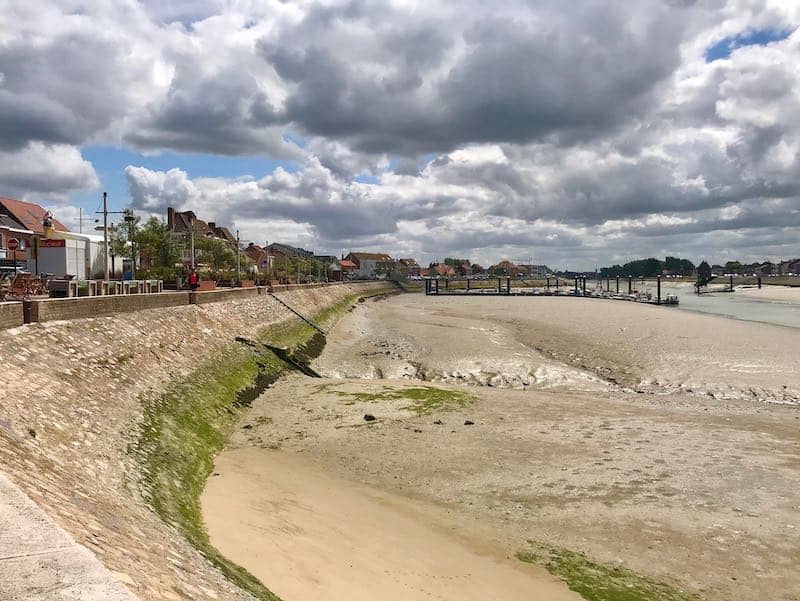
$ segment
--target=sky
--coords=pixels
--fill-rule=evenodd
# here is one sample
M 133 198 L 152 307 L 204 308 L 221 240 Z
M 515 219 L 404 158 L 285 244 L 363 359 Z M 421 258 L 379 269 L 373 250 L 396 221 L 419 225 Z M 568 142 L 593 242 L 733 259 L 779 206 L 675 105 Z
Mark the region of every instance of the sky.
M 78 230 L 79 206 L 90 228 L 107 190 L 113 211 L 126 207 L 164 217 L 168 205 L 239 230 L 242 240 L 289 243 L 331 255 L 366 249 L 427 262 L 455 255 L 488 265 L 502 259 L 584 270 L 642 257 L 671 255 L 714 262 L 788 259 L 800 256 L 800 5 L 796 0 L 638 0 L 634 2 L 539 0 L 452 1 L 384 0 L 317 1 L 301 0 L 0 0 L 0 195 L 42 203 L 72 229 Z

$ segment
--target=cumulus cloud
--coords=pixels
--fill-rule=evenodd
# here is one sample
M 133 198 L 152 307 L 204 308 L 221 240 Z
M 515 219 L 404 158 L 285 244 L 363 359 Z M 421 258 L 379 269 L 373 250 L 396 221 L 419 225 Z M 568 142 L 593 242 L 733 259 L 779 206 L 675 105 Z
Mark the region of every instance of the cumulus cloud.
M 4 184 L 3 195 L 66 201 L 70 192 L 98 188 L 99 181 L 92 164 L 84 159 L 76 148 L 63 145 L 49 145 L 33 141 L 19 151 L 0 151 L 0 181 Z

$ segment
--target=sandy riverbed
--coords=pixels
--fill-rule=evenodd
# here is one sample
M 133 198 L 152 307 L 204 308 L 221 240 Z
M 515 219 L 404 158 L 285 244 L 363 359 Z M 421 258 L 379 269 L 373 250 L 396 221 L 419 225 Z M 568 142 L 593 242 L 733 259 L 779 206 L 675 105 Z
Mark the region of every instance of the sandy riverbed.
M 800 287 L 780 286 L 765 286 L 759 289 L 755 286 L 745 287 L 737 287 L 735 292 L 748 297 L 763 300 L 782 302 L 800 307 Z
M 519 598 L 513 590 L 543 591 L 554 583 L 532 566 L 515 566 L 512 557 L 531 539 L 583 552 L 597 560 L 627 567 L 713 599 L 800 599 L 800 410 L 800 336 L 793 330 L 622 302 L 551 298 L 438 299 L 407 295 L 359 307 L 338 325 L 316 367 L 329 378 L 321 381 L 293 375 L 258 399 L 228 451 L 221 455 L 202 501 L 211 539 L 225 554 L 249 568 L 288 600 L 318 597 L 326 589 L 329 599 L 357 599 L 365 591 L 374 598 L 425 599 Z M 427 413 L 403 396 L 404 389 L 431 386 L 469 393 L 474 399 Z M 469 597 L 468 573 L 495 593 Z M 455 555 L 470 569 L 455 570 L 443 558 Z M 550 592 L 529 598 L 556 599 Z

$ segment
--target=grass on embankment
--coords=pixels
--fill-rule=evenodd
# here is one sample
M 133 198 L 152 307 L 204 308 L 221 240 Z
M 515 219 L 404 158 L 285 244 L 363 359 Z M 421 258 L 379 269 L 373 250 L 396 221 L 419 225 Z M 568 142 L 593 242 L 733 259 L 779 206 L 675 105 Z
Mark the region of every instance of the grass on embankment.
M 588 601 L 701 601 L 700 597 L 692 595 L 667 584 L 651 580 L 624 568 L 599 564 L 590 561 L 584 555 L 563 549 L 557 549 L 529 541 L 533 549 L 517 553 L 517 558 L 524 562 L 543 566 L 552 574 L 564 580 L 570 589 L 576 592 Z
M 209 358 L 184 381 L 174 383 L 165 393 L 155 400 L 146 402 L 138 442 L 129 449 L 141 465 L 141 481 L 146 499 L 162 520 L 178 529 L 188 541 L 208 559 L 234 584 L 264 601 L 278 601 L 277 597 L 253 575 L 219 553 L 211 544 L 203 521 L 200 498 L 207 479 L 212 471 L 216 454 L 222 450 L 247 407 L 271 384 L 291 368 L 266 348 L 257 354 L 251 349 L 234 343 Z M 306 362 L 321 352 L 326 340 L 312 328 L 295 318 L 260 331 L 258 337 L 260 341 L 289 348 L 292 355 Z M 313 316 L 317 323 L 330 325 L 359 299 L 385 294 L 388 290 L 371 290 L 352 295 Z

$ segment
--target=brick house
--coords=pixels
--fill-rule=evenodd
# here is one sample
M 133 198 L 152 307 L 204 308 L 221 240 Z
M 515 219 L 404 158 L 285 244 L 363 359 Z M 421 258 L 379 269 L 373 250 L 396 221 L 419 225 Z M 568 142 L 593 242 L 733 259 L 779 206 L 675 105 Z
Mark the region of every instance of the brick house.
M 493 266 L 489 270 L 495 275 L 517 277 L 518 273 L 523 273 L 519 266 L 508 260 L 504 260 Z
M 442 263 L 430 263 L 428 271 L 428 275 L 431 277 L 453 277 L 456 273 L 455 269 L 453 266 Z
M 167 227 L 178 244 L 182 246 L 182 262 L 190 265 L 192 258 L 189 240 L 191 232 L 194 231 L 195 240 L 201 237 L 215 238 L 225 241 L 235 251 L 239 245 L 236 238 L 227 227 L 219 226 L 214 222 L 207 222 L 198 218 L 193 211 L 177 211 L 171 207 L 167 207 Z
M 400 274 L 406 277 L 420 277 L 420 267 L 414 258 L 400 258 L 397 262 L 397 268 Z
M 351 252 L 344 258 L 356 265 L 355 276 L 362 279 L 375 279 L 378 275 L 387 273 L 396 267 L 396 262 L 387 254 L 381 253 Z
M 271 271 L 275 257 L 268 252 L 266 248 L 260 246 L 253 243 L 250 243 L 243 251 L 246 256 L 252 261 L 259 271 Z

